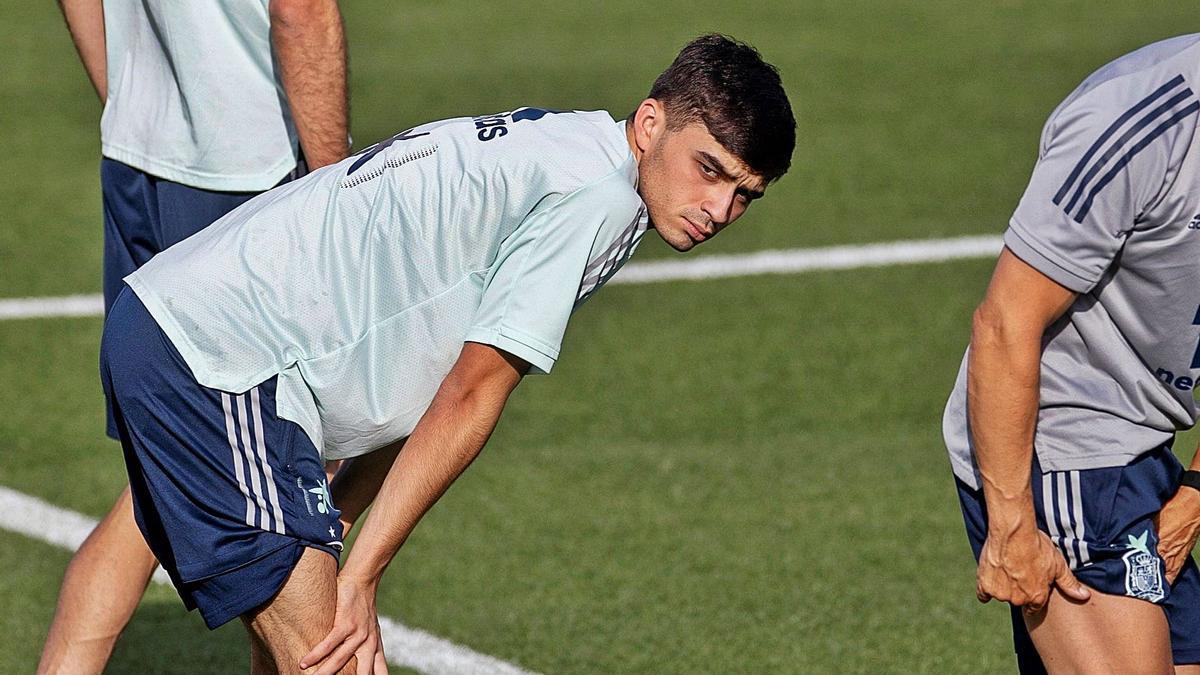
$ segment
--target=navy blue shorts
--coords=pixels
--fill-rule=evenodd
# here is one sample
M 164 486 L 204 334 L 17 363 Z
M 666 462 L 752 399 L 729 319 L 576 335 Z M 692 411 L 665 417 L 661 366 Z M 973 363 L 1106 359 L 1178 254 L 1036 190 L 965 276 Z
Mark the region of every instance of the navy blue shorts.
M 189 610 L 198 608 L 210 629 L 263 605 L 279 591 L 306 546 L 324 550 L 337 558 L 342 547 L 342 527 L 332 503 L 318 451 L 298 425 L 276 416 L 274 377 L 239 395 L 198 385 L 184 360 L 134 293 L 127 287 L 116 299 L 106 322 L 101 347 L 101 376 L 125 456 L 137 523 L 149 546 L 171 578 Z
M 1087 470 L 1042 472 L 1035 457 L 1031 482 L 1038 525 L 1059 547 L 1076 577 L 1083 583 L 1103 593 L 1129 596 L 1161 605 L 1168 616 L 1175 664 L 1200 663 L 1200 571 L 1191 557 L 1172 586 L 1165 583 L 1163 560 L 1157 555 L 1157 535 L 1153 519 L 1178 488 L 1182 467 L 1167 445 L 1141 455 L 1128 466 Z M 970 542 L 977 561 L 987 533 L 986 505 L 982 493 L 955 479 Z M 1027 632 L 1019 607 L 1012 608 L 1014 644 L 1022 674 L 1046 672 Z
M 103 289 L 106 315 L 124 285 L 123 279 L 160 252 L 194 234 L 258 194 L 254 192 L 222 192 L 199 189 L 161 179 L 112 159 L 102 157 L 100 169 L 104 223 Z M 305 166 L 302 160 L 296 170 L 282 181 L 286 182 L 304 173 Z M 117 438 L 110 410 L 108 420 L 108 436 Z

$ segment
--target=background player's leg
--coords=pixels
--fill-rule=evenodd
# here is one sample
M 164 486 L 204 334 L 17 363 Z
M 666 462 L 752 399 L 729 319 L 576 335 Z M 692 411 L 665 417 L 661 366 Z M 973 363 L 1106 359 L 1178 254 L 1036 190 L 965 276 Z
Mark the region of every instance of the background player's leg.
M 1045 609 L 1041 613 L 1025 616 L 1030 635 L 1049 673 L 1109 672 L 1122 673 L 1154 673 L 1171 674 L 1173 670 L 1169 628 L 1166 615 L 1162 607 L 1139 599 L 1102 593 L 1092 590 L 1092 597 L 1087 603 L 1078 603 L 1068 599 L 1055 589 Z
M 354 524 L 372 503 L 393 463 L 407 439 L 403 439 L 368 454 L 349 460 L 343 461 L 330 481 L 333 502 L 339 510 L 344 532 L 348 535 Z
M 38 673 L 102 673 L 118 637 L 135 610 L 157 564 L 135 522 L 130 493 L 127 486 L 107 515 L 92 532 L 72 559 L 66 571 L 54 616 L 38 667 Z
M 331 555 L 316 549 L 306 548 L 281 590 L 266 604 L 241 618 L 251 634 L 252 642 L 256 640 L 265 648 L 271 664 L 280 673 L 297 672 L 300 661 L 311 649 L 325 637 L 332 626 L 336 608 L 336 586 L 337 562 Z M 353 659 L 342 672 L 355 673 L 357 662 Z M 256 672 L 273 672 L 268 669 Z M 268 664 L 258 663 L 260 668 Z
M 127 486 L 110 511 L 74 555 L 65 573 L 56 608 L 38 668 L 38 673 L 98 673 L 102 671 L 119 635 L 134 612 L 157 563 L 135 523 L 130 492 Z M 101 177 L 104 231 L 103 289 L 106 316 L 124 285 L 123 279 L 160 250 L 156 242 L 156 195 L 152 180 L 146 173 L 105 157 L 101 162 Z M 117 429 L 111 404 L 106 398 L 107 435 L 117 439 Z

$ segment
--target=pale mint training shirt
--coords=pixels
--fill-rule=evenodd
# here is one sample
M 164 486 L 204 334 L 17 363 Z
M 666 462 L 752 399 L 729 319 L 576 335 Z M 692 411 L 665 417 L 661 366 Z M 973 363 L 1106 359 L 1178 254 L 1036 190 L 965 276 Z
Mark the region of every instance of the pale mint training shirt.
M 299 424 L 328 459 L 361 455 L 410 434 L 467 340 L 493 345 L 530 363 L 535 372 L 549 372 L 556 360 L 570 314 L 630 257 L 648 226 L 646 210 L 636 190 L 637 168 L 626 139 L 625 126 L 604 112 L 553 112 L 527 108 L 510 113 L 429 123 L 402 133 L 353 157 L 258 196 L 196 235 L 168 249 L 126 279 L 177 348 L 201 385 L 238 394 L 278 374 L 278 414 Z
M 103 3 L 107 62 L 107 98 L 101 121 L 102 154 L 155 176 L 192 187 L 220 191 L 263 191 L 277 184 L 295 168 L 299 154 L 298 138 L 272 53 L 267 0 L 184 1 L 180 0 L 118 0 Z

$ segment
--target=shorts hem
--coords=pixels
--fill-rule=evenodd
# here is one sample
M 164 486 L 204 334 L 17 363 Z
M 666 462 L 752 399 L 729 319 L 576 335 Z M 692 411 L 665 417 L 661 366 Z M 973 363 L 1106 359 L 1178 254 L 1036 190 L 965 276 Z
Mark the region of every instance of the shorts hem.
M 189 586 L 200 584 L 209 579 L 234 572 L 242 569 L 268 557 L 276 554 L 286 548 L 302 541 L 290 535 L 277 535 L 273 532 L 261 531 L 280 540 L 262 552 L 258 552 L 247 559 L 243 556 L 216 561 L 214 565 L 201 562 L 177 566 L 177 571 L 183 583 Z
M 303 552 L 303 548 L 311 548 L 323 551 L 333 556 L 336 563 L 338 556 L 329 547 L 302 540 L 295 540 L 249 562 L 229 570 L 225 573 L 232 572 L 288 551 L 293 552 L 294 559 L 290 565 L 288 574 L 279 579 L 278 583 L 260 584 L 256 586 L 258 591 L 239 596 L 230 602 L 207 608 L 196 605 L 208 629 L 214 630 L 234 619 L 243 615 L 263 605 L 276 595 L 287 580 Z M 205 579 L 191 584 L 185 584 L 185 587 L 203 584 Z
M 1200 664 L 1200 647 L 1172 650 L 1173 661 L 1175 665 L 1187 665 Z

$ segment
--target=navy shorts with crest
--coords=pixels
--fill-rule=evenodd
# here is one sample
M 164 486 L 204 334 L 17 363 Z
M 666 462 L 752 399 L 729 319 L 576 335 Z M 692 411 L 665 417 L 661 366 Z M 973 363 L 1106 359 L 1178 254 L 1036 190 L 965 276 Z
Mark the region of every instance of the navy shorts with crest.
M 1038 526 L 1058 545 L 1077 579 L 1088 586 L 1106 594 L 1130 596 L 1162 606 L 1168 617 L 1174 661 L 1177 665 L 1200 663 L 1200 571 L 1190 557 L 1173 585 L 1166 584 L 1162 559 L 1158 555 L 1154 517 L 1177 490 L 1183 469 L 1168 444 L 1147 452 L 1126 466 L 1085 470 L 1042 472 L 1035 456 L 1031 481 Z M 955 479 L 968 535 L 976 560 L 980 554 L 987 532 L 986 505 L 981 491 Z M 1021 673 L 1045 673 L 1044 667 L 1029 636 L 1019 607 L 1011 608 L 1015 648 Z
M 266 603 L 278 592 L 306 547 L 321 549 L 337 558 L 342 547 L 342 526 L 330 498 L 320 455 L 301 428 L 276 414 L 274 377 L 243 393 L 224 392 L 199 385 L 184 360 L 132 290 L 126 287 L 115 300 L 106 322 L 101 348 L 101 377 L 125 457 L 138 527 L 190 610 L 197 608 L 211 629 Z

